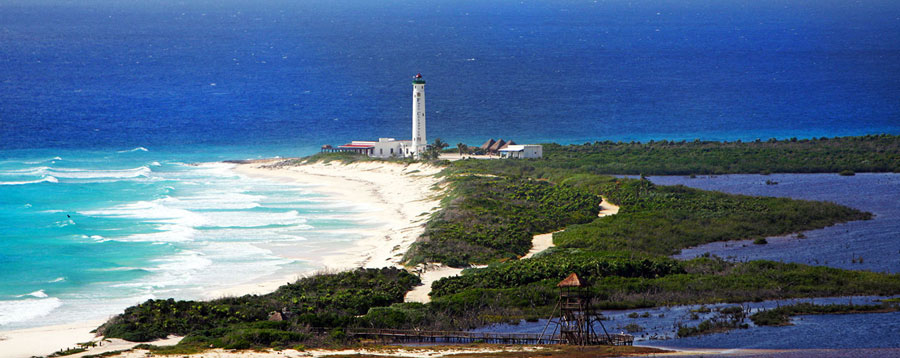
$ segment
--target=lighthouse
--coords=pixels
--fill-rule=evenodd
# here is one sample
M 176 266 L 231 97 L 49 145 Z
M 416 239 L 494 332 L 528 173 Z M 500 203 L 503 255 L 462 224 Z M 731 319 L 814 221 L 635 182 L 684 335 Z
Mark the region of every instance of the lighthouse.
M 421 74 L 417 74 L 412 81 L 413 88 L 412 107 L 412 143 L 411 148 L 414 152 L 414 156 L 417 157 L 423 152 L 427 144 L 426 131 L 425 102 L 425 93 L 424 88 L 426 83 Z

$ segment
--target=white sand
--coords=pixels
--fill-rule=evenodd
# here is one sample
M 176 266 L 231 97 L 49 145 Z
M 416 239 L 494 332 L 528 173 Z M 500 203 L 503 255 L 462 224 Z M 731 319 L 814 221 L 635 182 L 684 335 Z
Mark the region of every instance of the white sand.
M 99 338 L 95 340 L 100 344 L 98 346 L 89 348 L 86 352 L 65 356 L 68 358 L 77 358 L 89 355 L 96 355 L 109 352 L 124 350 L 129 350 L 142 343 L 126 341 L 121 339 L 106 339 L 100 340 Z M 183 337 L 175 336 L 169 336 L 168 338 L 149 342 L 146 343 L 158 346 L 170 346 L 178 344 Z
M 541 252 L 554 246 L 553 239 L 553 234 L 563 231 L 561 230 L 556 232 L 534 235 L 532 242 L 532 247 L 528 253 L 519 259 L 527 259 L 532 257 L 536 254 Z
M 51 354 L 61 349 L 70 348 L 76 348 L 78 343 L 88 342 L 95 338 L 91 331 L 99 326 L 104 321 L 87 321 L 73 324 L 61 325 L 0 332 L 0 357 L 30 357 L 34 355 L 42 356 Z
M 432 286 L 432 283 L 442 278 L 456 276 L 460 274 L 463 269 L 446 266 L 439 264 L 427 264 L 422 270 L 420 277 L 422 281 L 422 285 L 414 287 L 413 289 L 406 294 L 404 301 L 407 302 L 413 302 L 426 303 L 430 302 L 430 294 Z
M 304 254 L 291 250 L 282 250 L 281 255 L 287 258 L 311 261 L 325 271 L 337 271 L 360 267 L 377 268 L 389 266 L 402 267 L 400 260 L 409 247 L 424 231 L 424 225 L 432 213 L 438 209 L 443 192 L 440 179 L 434 176 L 444 168 L 418 163 L 411 164 L 371 161 L 346 164 L 335 162 L 272 167 L 285 159 L 268 159 L 237 165 L 233 171 L 243 175 L 311 186 L 313 191 L 328 195 L 327 200 L 364 205 L 370 209 L 357 218 L 382 224 L 378 227 L 362 231 L 365 237 L 351 246 L 324 256 L 317 256 L 313 253 Z M 269 293 L 285 284 L 315 273 L 311 271 L 294 273 L 280 279 L 250 283 L 209 292 L 207 298 Z M 358 230 L 352 234 L 361 234 Z
M 600 206 L 601 210 L 598 214 L 598 217 L 606 217 L 604 216 L 614 215 L 618 213 L 620 209 L 620 207 L 616 205 L 609 202 L 605 197 L 601 197 L 602 199 Z
M 9 358 L 40 356 L 46 356 L 63 349 L 78 348 L 78 343 L 98 342 L 98 345 L 83 353 L 65 356 L 75 358 L 86 355 L 133 348 L 140 343 L 126 341 L 119 339 L 102 340 L 89 332 L 101 325 L 105 321 L 87 321 L 72 324 L 42 327 L 0 332 L 0 357 Z M 157 345 L 173 345 L 178 343 L 182 337 L 173 337 L 149 343 Z
M 313 190 L 329 195 L 332 200 L 364 205 L 372 209 L 359 216 L 370 222 L 381 223 L 378 227 L 364 230 L 365 237 L 344 250 L 321 258 L 322 267 L 333 270 L 341 270 L 359 267 L 372 267 L 399 266 L 403 255 L 409 247 L 424 231 L 424 225 L 432 213 L 437 210 L 443 194 L 440 178 L 434 176 L 444 168 L 419 163 L 407 164 L 376 161 L 369 161 L 346 164 L 335 162 L 298 165 L 269 168 L 265 167 L 282 160 L 265 160 L 236 166 L 235 171 L 248 176 L 261 177 L 295 183 L 313 185 Z

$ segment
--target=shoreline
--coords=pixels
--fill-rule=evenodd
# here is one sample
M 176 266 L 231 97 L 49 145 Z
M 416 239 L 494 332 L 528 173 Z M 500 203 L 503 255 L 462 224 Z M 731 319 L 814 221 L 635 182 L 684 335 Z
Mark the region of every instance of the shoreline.
M 240 284 L 208 292 L 200 299 L 207 300 L 230 296 L 270 293 L 286 283 L 318 272 L 341 271 L 360 267 L 377 268 L 388 266 L 402 267 L 402 256 L 424 230 L 424 223 L 439 206 L 442 190 L 439 184 L 441 180 L 433 175 L 444 168 L 418 163 L 362 162 L 347 164 L 337 162 L 271 166 L 289 160 L 279 158 L 247 161 L 228 162 L 234 165 L 230 170 L 242 176 L 265 179 L 308 186 L 312 191 L 326 195 L 325 200 L 365 204 L 369 208 L 353 215 L 356 221 L 381 224 L 354 233 L 364 236 L 343 247 L 333 249 L 324 256 L 288 254 L 283 257 L 311 262 L 314 269 L 301 272 L 292 272 L 278 278 L 267 278 L 263 281 Z M 107 320 L 86 320 L 69 324 L 0 331 L 0 352 L 4 352 L 4 357 L 30 357 L 36 355 L 48 355 L 59 350 L 74 347 L 79 343 L 99 340 L 91 331 Z M 84 354 L 94 354 L 100 351 L 94 347 Z M 296 247 L 297 251 L 302 251 L 304 247 Z
M 360 267 L 377 268 L 388 266 L 402 267 L 401 260 L 408 248 L 424 231 L 424 224 L 435 210 L 439 208 L 442 191 L 438 188 L 441 180 L 435 177 L 443 168 L 420 163 L 405 164 L 377 161 L 345 164 L 336 162 L 272 166 L 282 163 L 287 159 L 269 159 L 237 164 L 232 170 L 246 176 L 312 186 L 311 190 L 328 196 L 328 200 L 363 204 L 372 208 L 357 214 L 359 221 L 381 223 L 377 227 L 361 230 L 365 235 L 350 246 L 323 257 L 318 257 L 319 267 L 326 270 L 343 270 Z

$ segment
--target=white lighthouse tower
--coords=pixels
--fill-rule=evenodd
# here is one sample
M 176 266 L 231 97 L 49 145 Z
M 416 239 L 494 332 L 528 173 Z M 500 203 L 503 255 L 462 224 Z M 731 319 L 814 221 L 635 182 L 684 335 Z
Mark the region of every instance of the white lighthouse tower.
M 425 100 L 425 93 L 424 88 L 426 83 L 421 74 L 417 74 L 412 81 L 413 86 L 412 111 L 412 143 L 413 156 L 417 157 L 424 151 L 427 144 L 426 131 Z

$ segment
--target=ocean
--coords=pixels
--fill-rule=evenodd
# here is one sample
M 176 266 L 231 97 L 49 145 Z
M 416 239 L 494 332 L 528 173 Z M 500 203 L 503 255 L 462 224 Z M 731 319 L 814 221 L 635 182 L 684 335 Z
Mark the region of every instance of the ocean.
M 312 188 L 240 178 L 220 160 L 308 155 L 324 144 L 341 144 L 350 140 L 410 136 L 410 77 L 421 72 L 427 81 L 428 138 L 478 145 L 490 137 L 532 142 L 578 143 L 598 140 L 802 138 L 900 132 L 900 3 L 885 0 L 863 1 L 516 1 L 220 1 L 6 0 L 0 3 L 0 330 L 107 317 L 128 305 L 152 297 L 200 298 L 206 290 L 310 269 L 308 261 L 281 258 L 271 243 L 299 243 L 313 250 L 345 245 L 355 238 L 333 234 L 336 228 L 365 227 L 357 218 L 364 208 L 326 200 Z
M 315 258 L 321 252 L 334 252 L 362 237 L 352 231 L 372 225 L 364 221 L 365 207 L 355 203 L 336 201 L 315 192 L 315 187 L 243 177 L 230 170 L 233 164 L 217 162 L 192 163 L 175 160 L 184 154 L 154 152 L 143 147 L 112 152 L 67 150 L 43 151 L 45 155 L 0 161 L 0 315 L 0 328 L 10 329 L 105 318 L 146 299 L 175 297 L 182 299 L 214 298 L 209 293 L 236 285 L 291 277 L 320 268 Z M 299 247 L 289 255 L 280 255 L 278 247 Z

